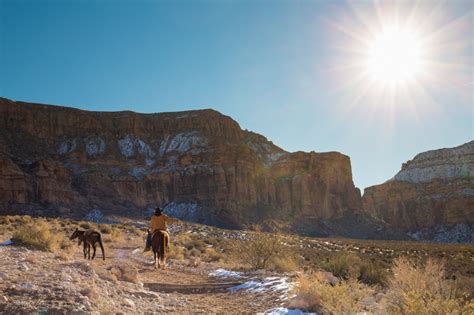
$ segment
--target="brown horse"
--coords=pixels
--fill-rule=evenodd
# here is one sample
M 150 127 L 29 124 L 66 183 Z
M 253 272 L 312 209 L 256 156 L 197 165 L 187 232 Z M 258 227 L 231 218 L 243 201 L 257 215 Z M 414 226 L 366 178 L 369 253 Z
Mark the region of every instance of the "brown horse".
M 78 237 L 78 246 L 83 242 L 83 248 L 84 258 L 91 259 L 94 259 L 96 254 L 96 243 L 99 243 L 103 256 L 103 260 L 105 260 L 105 256 L 104 249 L 100 233 L 96 231 L 92 230 L 87 230 L 85 231 L 76 229 L 70 237 L 70 241 Z M 91 245 L 93 249 L 93 254 L 91 258 L 90 253 L 90 249 Z
M 151 237 L 152 241 L 152 247 L 154 255 L 154 261 L 155 269 L 159 268 L 164 269 L 166 268 L 166 262 L 169 249 L 169 233 L 164 230 L 158 230 L 153 233 Z M 148 231 L 149 235 L 151 233 L 149 229 Z

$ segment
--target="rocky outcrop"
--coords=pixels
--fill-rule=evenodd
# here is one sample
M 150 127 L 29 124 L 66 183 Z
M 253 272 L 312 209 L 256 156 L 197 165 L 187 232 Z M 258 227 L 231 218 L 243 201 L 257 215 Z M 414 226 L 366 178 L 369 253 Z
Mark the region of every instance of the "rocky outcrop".
M 438 226 L 454 226 L 460 224 L 473 227 L 474 219 L 474 141 L 462 145 L 454 148 L 435 150 L 418 154 L 414 159 L 403 164 L 401 171 L 396 174 L 394 178 L 383 184 L 367 188 L 364 193 L 363 200 L 365 211 L 397 228 L 413 232 Z
M 183 218 L 198 222 L 228 227 L 240 227 L 246 224 L 268 221 L 287 222 L 290 229 L 318 227 L 320 233 L 318 222 L 338 219 L 347 214 L 361 213 L 362 203 L 359 190 L 353 184 L 349 157 L 336 152 L 322 153 L 286 152 L 258 134 L 242 130 L 234 120 L 213 110 L 200 110 L 175 113 L 141 114 L 130 112 L 92 112 L 63 107 L 0 100 L 0 213 L 17 212 L 32 212 L 49 215 L 64 215 L 81 217 L 93 210 L 99 210 L 106 214 L 129 216 L 142 216 L 154 205 L 166 206 L 167 211 Z

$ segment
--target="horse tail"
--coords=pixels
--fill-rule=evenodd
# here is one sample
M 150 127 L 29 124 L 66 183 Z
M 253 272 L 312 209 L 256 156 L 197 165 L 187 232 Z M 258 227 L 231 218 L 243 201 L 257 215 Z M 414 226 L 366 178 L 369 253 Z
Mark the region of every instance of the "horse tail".
M 105 260 L 105 253 L 103 244 L 102 239 L 100 234 L 99 233 L 99 237 L 98 241 L 103 255 L 103 260 Z

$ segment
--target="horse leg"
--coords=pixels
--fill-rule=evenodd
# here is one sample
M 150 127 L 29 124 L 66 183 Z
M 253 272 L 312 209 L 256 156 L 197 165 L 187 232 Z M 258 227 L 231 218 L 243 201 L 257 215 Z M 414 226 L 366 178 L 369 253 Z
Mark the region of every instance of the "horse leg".
M 157 252 L 154 251 L 154 263 L 155 269 L 158 269 L 158 261 Z
M 84 241 L 83 245 L 83 249 L 84 259 L 86 259 L 86 244 Z
M 96 254 L 96 244 L 95 243 L 91 246 L 93 246 L 93 252 L 92 259 L 94 259 Z
M 91 255 L 90 254 L 91 248 L 90 244 L 87 244 L 87 249 L 88 259 L 91 259 Z
M 161 251 L 162 257 L 161 255 L 162 263 L 162 268 L 164 271 L 167 267 L 166 266 L 167 255 L 169 247 L 169 238 L 167 234 L 163 234 L 163 243 L 162 241 L 163 250 Z

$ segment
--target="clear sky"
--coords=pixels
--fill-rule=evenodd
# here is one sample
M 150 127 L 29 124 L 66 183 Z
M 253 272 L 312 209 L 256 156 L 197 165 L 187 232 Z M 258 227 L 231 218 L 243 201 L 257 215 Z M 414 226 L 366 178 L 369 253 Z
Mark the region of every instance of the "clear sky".
M 157 112 L 212 108 L 232 117 L 244 128 L 260 133 L 288 151 L 339 151 L 351 157 L 354 181 L 361 188 L 381 183 L 395 175 L 403 162 L 426 150 L 459 145 L 474 138 L 473 1 L 379 2 L 375 4 L 368 1 L 148 1 L 41 1 L 0 1 L 0 95 L 10 99 L 68 106 L 97 111 L 133 110 L 139 112 Z M 407 73 L 396 73 L 401 65 L 388 67 L 386 55 L 394 52 L 397 61 L 410 66 Z

